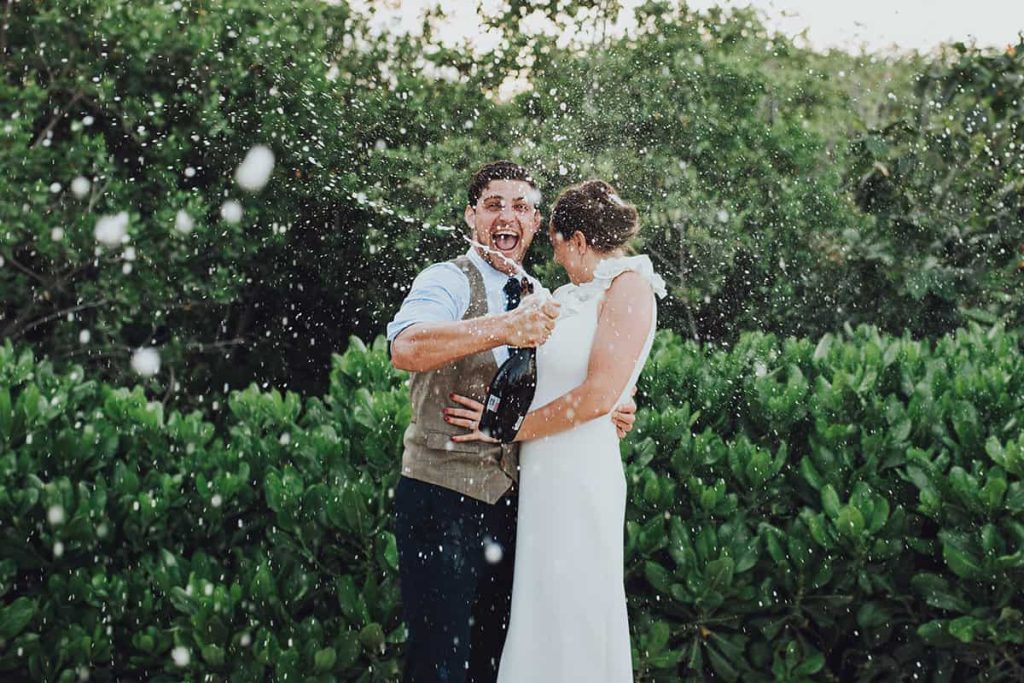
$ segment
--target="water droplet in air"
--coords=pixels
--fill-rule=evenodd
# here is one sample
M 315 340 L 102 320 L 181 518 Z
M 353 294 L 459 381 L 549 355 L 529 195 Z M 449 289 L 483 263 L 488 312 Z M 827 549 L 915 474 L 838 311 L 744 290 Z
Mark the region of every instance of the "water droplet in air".
M 484 549 L 484 553 L 486 561 L 491 564 L 497 564 L 502 560 L 503 554 L 503 549 L 501 545 L 493 541 L 486 541 Z
M 190 662 L 190 653 L 188 649 L 182 646 L 177 646 L 172 650 L 171 655 L 175 665 L 182 668 L 188 666 Z

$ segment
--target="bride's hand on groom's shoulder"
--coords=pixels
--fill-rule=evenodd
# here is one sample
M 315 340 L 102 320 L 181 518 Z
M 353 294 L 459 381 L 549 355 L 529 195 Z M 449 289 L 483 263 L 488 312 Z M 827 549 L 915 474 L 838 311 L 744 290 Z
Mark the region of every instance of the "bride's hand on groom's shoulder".
M 461 442 L 482 441 L 492 443 L 500 443 L 495 439 L 479 431 L 479 424 L 484 408 L 483 404 L 471 398 L 452 393 L 448 396 L 453 402 L 458 404 L 462 407 L 447 407 L 442 411 L 445 421 L 450 424 L 467 429 L 467 434 L 451 436 L 452 441 Z

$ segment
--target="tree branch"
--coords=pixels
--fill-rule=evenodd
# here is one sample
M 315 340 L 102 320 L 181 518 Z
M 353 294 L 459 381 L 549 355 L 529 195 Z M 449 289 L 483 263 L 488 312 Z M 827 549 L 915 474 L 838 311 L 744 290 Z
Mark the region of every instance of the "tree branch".
M 68 110 L 76 104 L 86 94 L 79 89 L 73 96 L 70 102 L 65 106 L 60 108 L 47 125 L 32 144 L 29 149 L 34 149 L 43 142 L 46 137 L 64 117 Z
M 8 323 L 0 333 L 0 338 L 4 338 L 8 337 L 10 332 L 18 329 L 23 322 L 30 319 L 35 311 L 35 299 L 33 298 L 18 314 L 11 323 Z
M 166 405 L 174 392 L 174 386 L 176 381 L 176 377 L 174 367 L 170 365 L 169 370 L 169 378 L 167 384 L 167 389 L 161 402 L 162 404 Z
M 243 345 L 248 341 L 243 338 L 237 338 L 233 339 L 206 343 L 198 342 L 190 342 L 186 344 L 186 349 L 200 353 L 207 353 L 219 351 L 226 348 Z
M 88 347 L 76 349 L 63 354 L 53 354 L 52 357 L 64 360 L 70 359 L 78 356 L 85 355 L 91 360 L 118 357 L 124 356 L 127 352 L 126 347 L 111 345 L 101 347 Z
M 92 213 L 97 202 L 102 195 L 109 181 L 100 186 L 96 183 L 92 183 L 90 199 L 85 213 L 91 214 Z
M 7 258 L 13 266 L 26 275 L 36 280 L 48 289 L 52 288 L 52 283 L 39 274 L 29 268 L 18 261 L 12 254 L 8 254 Z
M 109 302 L 105 299 L 80 305 L 60 310 L 33 321 L 20 329 L 15 328 L 8 336 L 12 339 L 16 339 L 32 329 L 39 326 L 68 314 L 89 308 L 99 307 Z

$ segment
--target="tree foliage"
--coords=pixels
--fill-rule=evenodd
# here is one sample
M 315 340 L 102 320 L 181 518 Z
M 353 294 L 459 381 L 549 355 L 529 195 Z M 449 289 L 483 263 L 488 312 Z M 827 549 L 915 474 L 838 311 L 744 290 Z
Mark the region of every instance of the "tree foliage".
M 9 3 L 2 64 L 0 246 L 3 337 L 29 342 L 56 361 L 77 362 L 115 382 L 132 377 L 128 357 L 139 345 L 159 345 L 163 367 L 148 389 L 173 401 L 195 401 L 255 381 L 302 390 L 323 390 L 330 356 L 353 333 L 371 337 L 384 328 L 417 270 L 464 250 L 458 232 L 467 177 L 482 161 L 511 156 L 535 170 L 548 204 L 563 186 L 594 175 L 609 179 L 640 208 L 644 229 L 638 248 L 650 253 L 672 289 L 659 319 L 688 338 L 732 343 L 743 329 L 814 336 L 862 321 L 920 336 L 939 335 L 969 321 L 1020 323 L 1022 49 L 995 54 L 965 47 L 947 57 L 886 58 L 814 53 L 766 30 L 752 11 L 695 11 L 673 2 L 646 2 L 625 36 L 610 29 L 621 8 L 614 2 L 497 4 L 483 24 L 502 38 L 488 51 L 446 44 L 437 12 L 425 17 L 421 32 L 382 34 L 344 3 L 301 2 L 68 2 Z M 244 193 L 233 180 L 234 169 L 255 144 L 269 145 L 277 159 L 270 183 L 259 193 Z M 126 219 L 128 241 L 113 247 L 98 245 L 93 232 L 102 216 Z M 552 285 L 564 276 L 551 267 L 542 235 L 530 263 Z M 220 214 L 226 199 L 241 202 L 242 220 L 231 223 Z M 180 211 L 195 225 L 187 234 L 175 229 Z M 91 183 L 81 198 L 72 189 L 79 175 Z

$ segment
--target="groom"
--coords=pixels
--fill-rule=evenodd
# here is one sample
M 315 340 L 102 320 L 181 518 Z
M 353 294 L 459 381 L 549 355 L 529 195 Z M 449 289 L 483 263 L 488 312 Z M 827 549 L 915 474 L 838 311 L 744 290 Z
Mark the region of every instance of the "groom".
M 465 431 L 449 424 L 444 410 L 453 392 L 483 401 L 488 383 L 508 355 L 507 347 L 533 347 L 544 343 L 554 327 L 559 304 L 527 296 L 519 305 L 521 286 L 510 261 L 520 265 L 541 223 L 536 183 L 524 168 L 508 160 L 486 164 L 471 177 L 464 217 L 473 238 L 489 250 L 473 247 L 454 260 L 432 265 L 420 273 L 387 331 L 393 367 L 410 372 L 411 423 L 405 433 L 401 477 L 395 492 L 396 530 L 404 620 L 408 629 L 405 682 L 494 682 L 505 638 L 511 601 L 517 507 L 518 446 L 477 442 L 453 442 L 451 436 Z M 636 405 L 631 402 L 613 414 L 621 437 L 631 429 Z

